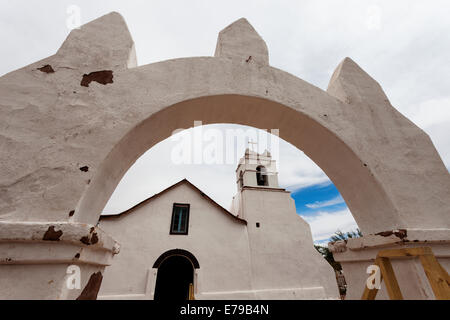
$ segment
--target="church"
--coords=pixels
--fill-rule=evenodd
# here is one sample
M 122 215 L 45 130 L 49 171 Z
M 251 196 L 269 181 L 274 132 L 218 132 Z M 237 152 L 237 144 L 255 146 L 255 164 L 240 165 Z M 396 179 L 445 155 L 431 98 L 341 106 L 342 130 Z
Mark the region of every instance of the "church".
M 236 170 L 237 193 L 233 200 L 231 210 L 226 210 L 189 181 L 185 179 L 154 195 L 120 214 L 101 216 L 98 226 L 111 235 L 121 244 L 120 253 L 114 257 L 112 265 L 106 268 L 98 299 L 153 299 L 157 300 L 218 299 L 338 299 L 338 289 L 332 268 L 315 249 L 309 225 L 296 213 L 295 204 L 288 191 L 279 187 L 276 164 L 267 150 L 262 155 L 247 149 Z

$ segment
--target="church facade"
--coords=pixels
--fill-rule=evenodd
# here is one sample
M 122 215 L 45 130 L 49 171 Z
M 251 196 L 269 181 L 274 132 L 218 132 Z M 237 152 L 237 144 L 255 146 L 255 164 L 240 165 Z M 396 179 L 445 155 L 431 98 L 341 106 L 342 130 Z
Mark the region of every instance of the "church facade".
M 258 154 L 247 149 L 236 170 L 237 193 L 233 200 L 231 210 L 226 210 L 186 179 L 177 183 L 120 214 L 100 217 L 99 227 L 112 236 L 121 244 L 120 254 L 115 256 L 112 265 L 106 268 L 98 299 L 164 299 L 181 300 L 190 298 L 201 299 L 338 299 L 338 291 L 333 269 L 314 248 L 309 225 L 296 213 L 294 201 L 289 192 L 279 187 L 276 165 L 269 152 Z

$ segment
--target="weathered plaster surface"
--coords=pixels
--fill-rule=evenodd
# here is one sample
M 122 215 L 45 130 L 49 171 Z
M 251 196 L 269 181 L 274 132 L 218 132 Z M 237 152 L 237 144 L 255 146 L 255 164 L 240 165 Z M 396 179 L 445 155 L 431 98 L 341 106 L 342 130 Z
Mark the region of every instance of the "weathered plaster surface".
M 215 57 L 182 58 L 136 67 L 134 45 L 125 23 L 119 14 L 111 13 L 87 24 L 72 32 L 55 55 L 0 77 L 0 221 L 31 222 L 60 222 L 96 224 L 103 208 L 122 176 L 141 154 L 179 128 L 192 127 L 194 119 L 206 123 L 238 123 L 265 129 L 279 128 L 281 137 L 302 150 L 322 168 L 339 189 L 362 231 L 366 235 L 394 229 L 450 229 L 450 176 L 427 134 L 398 112 L 389 102 L 378 83 L 347 57 L 338 67 L 326 92 L 291 75 L 268 65 L 267 49 L 264 42 L 243 18 L 220 32 Z M 80 85 L 84 75 L 111 70 L 112 78 L 104 84 L 92 80 L 88 87 Z
M 244 60 L 248 63 L 251 61 L 263 65 L 269 65 L 269 59 L 268 50 L 265 42 L 248 22 L 245 18 L 241 18 L 229 26 L 222 30 L 219 34 L 215 53 L 215 57 L 238 59 L 242 61 Z

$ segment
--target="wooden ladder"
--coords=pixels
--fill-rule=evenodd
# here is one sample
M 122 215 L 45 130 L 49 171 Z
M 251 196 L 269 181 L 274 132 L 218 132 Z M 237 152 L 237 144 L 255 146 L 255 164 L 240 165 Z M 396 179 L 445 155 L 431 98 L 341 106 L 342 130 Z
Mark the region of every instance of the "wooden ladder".
M 396 258 L 400 258 L 419 257 L 420 261 L 437 300 L 450 300 L 450 279 L 449 275 L 443 267 L 439 264 L 430 247 L 419 247 L 415 248 L 409 248 L 382 250 L 378 253 L 374 263 L 379 267 L 381 272 L 380 276 L 382 281 L 384 278 L 386 289 L 391 300 L 404 300 L 390 261 L 389 259 Z M 374 300 L 378 292 L 378 289 L 369 289 L 366 284 L 361 300 Z

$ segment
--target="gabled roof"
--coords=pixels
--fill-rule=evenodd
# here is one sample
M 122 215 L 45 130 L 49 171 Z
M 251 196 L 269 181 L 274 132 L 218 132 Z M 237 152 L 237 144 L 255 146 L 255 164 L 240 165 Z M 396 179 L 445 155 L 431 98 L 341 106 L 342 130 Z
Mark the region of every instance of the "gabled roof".
M 246 220 L 240 218 L 236 216 L 229 211 L 224 208 L 216 202 L 188 180 L 184 179 L 158 193 L 144 200 L 132 207 L 120 213 L 108 215 L 101 215 L 100 220 L 108 219 L 112 219 L 124 216 L 132 212 L 136 209 L 146 204 L 162 195 L 168 191 L 173 189 L 179 186 L 184 183 L 186 184 L 199 193 L 202 197 L 211 202 L 214 206 L 218 207 L 221 211 L 228 215 L 237 221 L 242 223 L 247 224 Z

